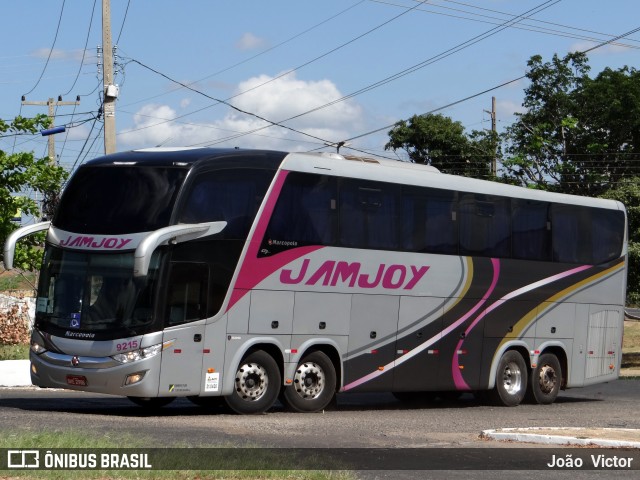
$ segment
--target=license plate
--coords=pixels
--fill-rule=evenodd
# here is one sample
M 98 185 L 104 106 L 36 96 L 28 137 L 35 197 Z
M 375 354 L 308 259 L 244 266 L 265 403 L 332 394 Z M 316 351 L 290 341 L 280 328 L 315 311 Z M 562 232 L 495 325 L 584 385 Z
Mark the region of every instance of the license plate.
M 66 379 L 67 383 L 68 384 L 74 386 L 87 386 L 87 380 L 85 376 L 79 375 L 67 375 Z

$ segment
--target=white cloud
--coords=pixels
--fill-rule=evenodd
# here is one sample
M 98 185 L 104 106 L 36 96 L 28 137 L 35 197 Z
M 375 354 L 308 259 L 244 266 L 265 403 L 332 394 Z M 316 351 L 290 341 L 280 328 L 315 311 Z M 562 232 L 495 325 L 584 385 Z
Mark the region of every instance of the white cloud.
M 41 48 L 31 52 L 32 57 L 45 59 L 49 57 L 49 53 L 51 52 L 50 59 L 55 60 L 72 60 L 76 61 L 82 59 L 82 50 L 65 50 L 57 49 Z
M 264 127 L 269 123 L 228 107 L 223 117 L 212 122 L 195 124 L 189 117 L 172 122 L 163 121 L 177 117 L 176 111 L 166 105 L 151 104 L 143 107 L 133 116 L 134 126 L 119 133 L 118 139 L 119 149 L 148 147 L 162 144 L 180 146 L 212 144 L 224 139 L 229 139 L 217 146 L 236 146 L 248 148 L 263 148 L 289 150 L 307 150 L 314 147 L 307 142 L 322 145 L 321 140 L 311 138 L 281 127 L 273 126 L 252 134 L 230 139 L 236 135 Z M 279 122 L 330 102 L 344 96 L 330 80 L 307 81 L 298 79 L 293 73 L 276 79 L 265 74 L 239 83 L 235 93 L 248 92 L 229 101 L 238 108 L 275 122 Z M 365 129 L 361 108 L 355 102 L 348 100 L 303 116 L 284 124 L 295 129 L 331 142 L 337 142 Z
M 191 99 L 189 98 L 185 98 L 180 101 L 180 107 L 184 109 L 185 108 L 191 104 Z
M 248 50 L 257 49 L 262 47 L 266 45 L 266 41 L 262 38 L 258 37 L 251 33 L 249 32 L 243 34 L 241 38 L 237 41 L 235 45 L 237 49 L 244 50 Z

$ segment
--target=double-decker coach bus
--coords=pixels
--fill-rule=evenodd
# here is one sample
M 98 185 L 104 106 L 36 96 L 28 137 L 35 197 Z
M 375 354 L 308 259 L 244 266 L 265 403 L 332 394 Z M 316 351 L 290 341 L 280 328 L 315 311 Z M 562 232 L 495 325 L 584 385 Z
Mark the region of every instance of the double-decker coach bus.
M 19 229 L 5 242 L 5 265 L 11 266 L 16 239 L 39 230 L 47 231 L 31 345 L 31 378 L 34 385 L 122 395 L 141 405 L 162 405 L 179 396 L 201 404 L 223 399 L 237 413 L 266 412 L 279 397 L 290 408 L 303 412 L 323 410 L 338 392 L 387 391 L 402 399 L 485 391 L 491 402 L 514 407 L 526 398 L 545 405 L 554 401 L 561 389 L 615 380 L 620 368 L 626 279 L 627 229 L 625 209 L 619 202 L 551 193 L 443 174 L 428 166 L 337 155 L 225 149 L 150 149 L 106 156 L 87 162 L 71 177 L 52 221 Z

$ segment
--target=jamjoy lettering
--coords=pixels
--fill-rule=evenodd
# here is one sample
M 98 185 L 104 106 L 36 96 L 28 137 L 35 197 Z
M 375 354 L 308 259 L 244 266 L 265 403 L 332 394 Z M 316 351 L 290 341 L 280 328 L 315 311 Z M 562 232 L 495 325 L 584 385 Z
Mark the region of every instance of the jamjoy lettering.
M 310 259 L 304 259 L 299 271 L 294 273 L 292 269 L 282 269 L 280 273 L 280 281 L 284 284 L 295 284 L 332 286 L 347 285 L 352 288 L 356 286 L 365 289 L 375 288 L 381 286 L 386 289 L 400 289 L 409 290 L 413 289 L 426 273 L 430 267 L 398 264 L 379 264 L 377 268 L 370 272 L 364 271 L 361 262 L 351 262 L 330 260 L 326 261 L 314 271 L 309 271 Z
M 78 236 L 69 235 L 67 239 L 59 241 L 61 246 L 72 247 L 76 247 L 90 249 L 123 249 L 131 240 L 130 238 L 108 237 Z

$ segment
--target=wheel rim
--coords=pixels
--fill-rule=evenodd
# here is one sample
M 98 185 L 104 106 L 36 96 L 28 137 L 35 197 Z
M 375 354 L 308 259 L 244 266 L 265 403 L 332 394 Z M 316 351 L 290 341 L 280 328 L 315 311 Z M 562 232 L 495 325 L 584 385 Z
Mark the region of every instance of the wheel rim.
M 295 390 L 300 397 L 304 399 L 312 400 L 320 396 L 325 387 L 325 377 L 324 372 L 320 366 L 313 362 L 306 362 L 298 367 L 294 376 L 293 383 Z
M 551 393 L 554 389 L 557 382 L 557 378 L 555 370 L 549 365 L 545 365 L 540 369 L 539 378 L 539 385 L 540 389 L 543 393 L 547 394 Z
M 263 397 L 267 390 L 268 386 L 268 376 L 265 368 L 258 364 L 254 363 L 248 363 L 241 366 L 238 370 L 235 382 L 237 394 L 246 401 L 256 401 Z
M 522 388 L 522 372 L 517 363 L 513 362 L 508 363 L 503 371 L 503 386 L 505 391 L 510 395 L 514 395 L 520 392 Z

